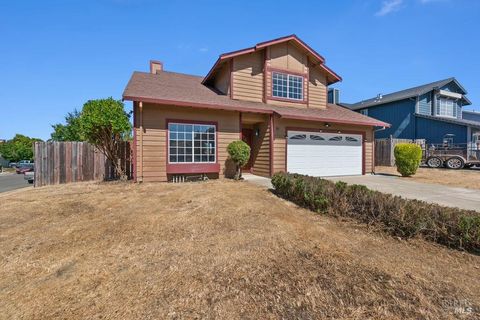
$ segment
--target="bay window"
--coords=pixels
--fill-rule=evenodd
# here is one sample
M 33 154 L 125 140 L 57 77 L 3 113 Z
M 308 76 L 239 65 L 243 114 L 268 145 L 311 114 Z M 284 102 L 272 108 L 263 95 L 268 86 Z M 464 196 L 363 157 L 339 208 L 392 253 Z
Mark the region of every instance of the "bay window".
M 272 77 L 272 95 L 273 97 L 290 99 L 295 100 L 303 100 L 303 77 L 284 73 L 273 72 Z
M 208 124 L 182 123 L 172 123 L 174 122 L 168 124 L 169 144 L 168 157 L 169 163 L 175 164 L 190 163 L 216 163 L 216 126 Z

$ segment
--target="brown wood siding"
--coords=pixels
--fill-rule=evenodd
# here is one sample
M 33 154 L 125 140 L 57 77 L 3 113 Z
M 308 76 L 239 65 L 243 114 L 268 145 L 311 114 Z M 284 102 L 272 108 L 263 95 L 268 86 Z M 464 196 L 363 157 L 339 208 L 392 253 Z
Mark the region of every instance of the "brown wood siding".
M 139 152 L 137 152 L 137 167 L 138 177 L 142 176 L 143 171 L 143 181 L 147 182 L 152 181 L 167 181 L 166 165 L 167 159 L 167 150 L 166 119 L 180 120 L 203 121 L 217 122 L 218 139 L 217 143 L 218 151 L 218 158 L 217 160 L 220 165 L 220 177 L 230 174 L 233 168 L 227 163 L 228 155 L 226 150 L 229 143 L 239 138 L 239 114 L 236 112 L 232 112 L 217 110 L 203 110 L 201 111 L 188 108 L 150 104 L 143 104 L 143 124 L 144 128 L 143 139 L 143 164 Z M 137 149 L 141 144 L 138 123 L 136 129 L 137 139 Z
M 317 66 L 312 65 L 306 53 L 293 42 L 286 42 L 267 47 L 266 49 L 246 54 L 232 58 L 228 63 L 224 63 L 218 70 L 214 78 L 213 84 L 218 90 L 224 94 L 232 94 L 232 99 L 259 102 L 264 102 L 281 106 L 309 107 L 320 108 L 326 108 L 327 100 L 327 85 L 326 72 Z M 272 97 L 272 72 L 276 71 L 301 75 L 304 77 L 304 99 L 300 102 Z
M 328 128 L 325 128 L 323 122 L 310 122 L 295 120 L 281 119 L 277 118 L 275 122 L 274 157 L 273 172 L 281 172 L 286 170 L 286 151 L 285 136 L 287 127 L 302 128 L 315 128 L 327 130 L 354 131 L 365 132 L 366 141 L 364 141 L 365 151 L 365 173 L 368 174 L 374 172 L 373 161 L 372 163 L 373 141 L 373 129 L 370 127 L 349 125 L 333 124 Z
M 229 63 L 224 63 L 224 65 L 223 65 L 215 76 L 214 81 L 214 87 L 222 93 L 226 95 L 228 95 L 230 91 L 230 67 Z
M 326 75 L 320 71 L 318 67 L 311 67 L 310 70 L 308 86 L 309 90 L 308 89 L 309 99 L 309 107 L 322 108 L 326 108 L 327 100 L 327 86 Z
M 308 105 L 305 103 L 308 99 L 308 57 L 292 43 L 282 43 L 280 44 L 269 47 L 266 62 L 266 79 L 265 84 L 266 98 L 266 103 L 284 106 L 290 106 L 305 107 Z M 272 68 L 279 72 L 289 73 L 288 72 L 303 74 L 304 76 L 304 103 L 285 101 L 281 101 L 268 97 L 272 97 Z
M 304 73 L 308 72 L 308 60 L 307 55 L 300 50 L 291 42 L 285 42 L 270 47 L 270 66 L 273 68 L 277 68 L 287 70 L 294 72 Z
M 261 51 L 233 58 L 232 83 L 233 81 L 232 89 L 233 94 L 232 98 L 234 99 L 259 102 L 263 102 L 263 51 Z
M 258 136 L 253 136 L 252 154 L 253 160 L 252 169 L 252 173 L 262 176 L 270 177 L 270 138 L 269 117 L 264 117 L 262 122 L 254 126 L 254 132 L 258 128 L 259 132 Z

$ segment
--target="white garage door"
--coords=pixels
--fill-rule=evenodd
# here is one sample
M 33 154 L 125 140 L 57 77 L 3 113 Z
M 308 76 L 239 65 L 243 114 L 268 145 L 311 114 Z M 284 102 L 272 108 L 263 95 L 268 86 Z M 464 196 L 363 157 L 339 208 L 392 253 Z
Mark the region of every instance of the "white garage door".
M 358 175 L 362 175 L 362 135 L 311 132 L 297 131 L 288 131 L 287 138 L 287 172 L 296 173 L 314 176 L 329 176 Z

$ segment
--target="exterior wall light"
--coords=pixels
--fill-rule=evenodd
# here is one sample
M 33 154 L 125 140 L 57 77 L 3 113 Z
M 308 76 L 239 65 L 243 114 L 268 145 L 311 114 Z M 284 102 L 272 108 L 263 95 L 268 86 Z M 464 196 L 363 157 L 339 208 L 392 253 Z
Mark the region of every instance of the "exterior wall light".
M 329 126 L 330 128 L 330 124 L 329 123 L 325 123 L 324 126 L 328 128 Z

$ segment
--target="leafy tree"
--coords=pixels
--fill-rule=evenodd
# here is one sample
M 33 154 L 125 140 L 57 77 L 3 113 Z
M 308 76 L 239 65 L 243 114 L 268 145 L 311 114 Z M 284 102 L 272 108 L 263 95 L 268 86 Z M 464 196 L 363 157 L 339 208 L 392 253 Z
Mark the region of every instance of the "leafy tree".
M 416 144 L 410 143 L 401 143 L 396 145 L 394 149 L 395 163 L 397 167 L 397 171 L 404 177 L 410 176 L 415 174 L 421 162 L 422 156 L 422 150 L 420 146 Z
M 73 112 L 69 112 L 65 117 L 66 124 L 62 124 L 58 123 L 51 126 L 55 130 L 51 135 L 51 139 L 54 141 L 84 141 L 81 130 L 80 122 L 79 120 L 80 116 L 80 112 L 75 109 Z
M 5 142 L 5 143 L 0 144 L 0 154 L 6 159 L 10 161 L 33 160 L 33 142 L 42 140 L 36 138 L 32 138 L 20 134 L 16 134 L 14 138 Z
M 227 147 L 227 150 L 232 160 L 236 165 L 236 169 L 235 180 L 239 180 L 241 177 L 241 168 L 248 163 L 250 156 L 250 147 L 243 141 L 240 140 L 231 142 Z
M 130 136 L 131 126 L 129 119 L 129 115 L 124 109 L 124 105 L 121 101 L 111 98 L 101 99 L 87 101 L 84 105 L 81 113 L 78 119 L 81 130 L 82 137 L 87 141 L 93 144 L 105 155 L 107 159 L 111 161 L 117 175 L 122 179 L 126 178 L 125 174 L 119 163 L 118 153 L 119 153 L 120 142 L 125 140 Z

